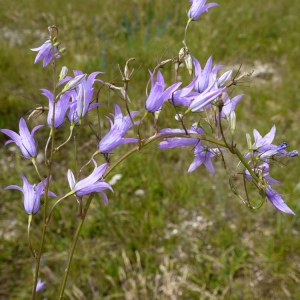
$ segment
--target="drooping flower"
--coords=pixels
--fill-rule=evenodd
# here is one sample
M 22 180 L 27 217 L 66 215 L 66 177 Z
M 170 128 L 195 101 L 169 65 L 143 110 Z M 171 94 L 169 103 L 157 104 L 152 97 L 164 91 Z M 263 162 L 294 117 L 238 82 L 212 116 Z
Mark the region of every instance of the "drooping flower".
M 167 138 L 163 141 L 159 143 L 158 148 L 161 149 L 168 149 L 173 148 L 190 146 L 194 146 L 200 142 L 200 139 L 196 138 L 180 137 L 176 137 L 172 138 Z M 185 134 L 185 131 L 182 129 L 174 129 L 168 128 L 160 131 L 160 134 L 172 134 L 181 133 Z M 197 128 L 194 123 L 194 125 L 188 130 L 188 134 L 203 134 L 203 130 L 201 126 Z
M 109 189 L 109 190 L 113 191 L 112 187 L 107 183 L 105 182 L 104 181 L 102 177 L 108 166 L 108 164 L 101 164 L 103 165 L 97 167 L 97 163 L 93 160 L 95 167 L 94 171 L 87 177 L 77 182 L 76 181 L 74 175 L 70 169 L 68 171 L 68 180 L 70 188 L 74 191 L 77 196 L 81 197 L 92 193 L 97 192 L 101 193 L 102 196 L 105 202 L 108 203 L 108 200 L 106 194 L 101 191 L 105 190 Z
M 36 143 L 33 137 L 36 130 L 42 127 L 43 127 L 43 125 L 39 125 L 33 128 L 32 132 L 29 131 L 25 121 L 22 117 L 19 123 L 19 134 L 11 130 L 7 129 L 1 129 L 0 131 L 2 132 L 11 138 L 11 140 L 9 140 L 4 144 L 6 145 L 13 142 L 19 147 L 21 151 L 25 158 L 27 158 L 36 157 L 37 155 Z
M 222 107 L 221 116 L 221 117 L 226 119 L 229 120 L 230 114 L 234 111 L 237 104 L 242 98 L 245 95 L 243 94 L 238 95 L 231 99 L 229 97 L 227 93 L 226 93 L 225 97 L 223 101 L 224 101 L 224 106 Z
M 138 142 L 138 139 L 134 138 L 122 138 L 132 126 L 140 123 L 135 121 L 133 125 L 131 119 L 138 113 L 135 111 L 130 113 L 131 117 L 127 115 L 123 117 L 120 107 L 115 103 L 115 115 L 111 114 L 114 118 L 114 122 L 109 118 L 107 117 L 110 122 L 111 126 L 110 130 L 101 140 L 98 145 L 98 147 L 101 153 L 109 153 L 118 146 L 128 143 Z
M 207 146 L 202 146 L 201 143 L 198 143 L 195 148 L 194 152 L 195 158 L 188 170 L 188 172 L 192 172 L 193 171 L 202 164 L 204 164 L 207 169 L 213 174 L 215 173 L 214 168 L 211 161 L 211 158 L 219 154 L 221 152 L 219 151 L 224 151 L 223 149 L 215 148 L 211 148 Z
M 55 104 L 55 113 L 54 124 L 54 128 L 57 128 L 62 125 L 65 116 L 68 109 L 70 105 L 70 99 L 72 92 L 73 91 L 70 91 L 66 92 L 61 95 L 59 100 L 55 103 L 54 100 L 54 96 L 53 93 L 46 89 L 41 89 L 43 95 L 47 97 L 49 101 L 49 110 L 48 114 L 47 121 L 49 127 L 52 127 L 52 121 L 53 117 L 54 105 Z
M 178 105 L 189 106 L 194 99 L 198 96 L 199 96 L 199 93 L 197 92 L 192 91 L 194 87 L 196 80 L 197 82 L 197 77 L 195 77 L 188 86 L 180 90 L 178 90 L 171 94 L 170 98 L 169 96 L 169 101 L 171 104 Z
M 146 108 L 149 112 L 153 112 L 153 113 L 159 110 L 166 99 L 170 98 L 171 94 L 181 85 L 181 82 L 176 83 L 172 85 L 169 87 L 164 91 L 164 79 L 160 71 L 157 72 L 157 80 L 155 83 L 153 74 L 149 71 L 151 79 L 151 90 L 149 95 L 146 101 Z
M 96 79 L 95 79 L 98 74 L 102 74 L 102 72 L 94 72 L 89 75 L 87 79 L 83 79 L 77 87 L 76 92 L 73 97 L 73 99 L 68 116 L 68 118 L 71 122 L 80 123 L 86 115 L 88 111 L 95 107 L 100 105 L 97 103 L 91 104 L 93 97 L 94 90 L 93 85 Z M 75 78 L 84 75 L 81 71 L 74 71 Z
M 15 185 L 11 185 L 5 188 L 6 189 L 16 189 L 20 191 L 24 194 L 24 207 L 25 211 L 29 214 L 35 214 L 39 211 L 40 207 L 40 200 L 41 194 L 42 196 L 44 192 L 44 188 L 47 183 L 47 178 L 41 182 L 36 185 L 35 184 L 31 185 L 28 181 L 26 177 L 21 173 L 20 174 L 23 180 L 23 188 L 20 187 Z M 48 195 L 53 197 L 57 197 L 53 192 L 49 191 L 48 190 Z
M 36 48 L 32 48 L 29 50 L 34 51 L 38 51 L 38 53 L 35 59 L 34 64 L 35 64 L 42 59 L 43 59 L 43 67 L 46 67 L 51 61 L 55 55 L 57 51 L 57 47 L 53 46 L 51 41 L 49 40 L 50 39 L 46 40 L 42 46 Z M 58 54 L 55 58 L 59 58 Z
M 198 19 L 204 12 L 208 12 L 208 9 L 214 6 L 220 6 L 216 3 L 212 3 L 206 4 L 206 1 L 208 0 L 190 0 L 191 3 L 192 1 L 192 5 L 190 8 L 188 12 L 188 17 L 194 21 Z
M 42 291 L 41 290 L 46 288 L 46 283 L 44 282 L 39 278 L 37 282 L 36 288 L 36 292 Z
M 269 176 L 269 164 L 266 162 L 252 170 L 263 180 L 261 184 L 265 186 L 265 192 L 266 196 L 268 199 L 276 209 L 285 212 L 285 213 L 295 215 L 295 213 L 288 207 L 286 203 L 283 199 L 282 196 L 273 189 L 273 184 L 278 184 L 282 185 L 283 184 L 279 181 Z M 247 169 L 245 172 L 245 177 L 249 179 L 254 180 Z

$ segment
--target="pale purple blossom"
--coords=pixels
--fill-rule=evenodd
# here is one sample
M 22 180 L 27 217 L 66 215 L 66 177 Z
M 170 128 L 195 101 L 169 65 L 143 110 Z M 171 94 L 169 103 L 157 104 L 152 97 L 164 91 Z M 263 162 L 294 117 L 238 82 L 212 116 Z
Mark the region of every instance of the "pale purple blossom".
M 212 3 L 206 4 L 206 1 L 208 0 L 190 0 L 191 3 L 192 1 L 192 5 L 190 8 L 188 12 L 188 17 L 194 21 L 198 19 L 204 12 L 208 12 L 208 9 L 214 6 L 220 6 L 216 3 Z
M 36 185 L 35 184 L 31 185 L 26 178 L 21 172 L 20 175 L 22 177 L 23 181 L 23 188 L 20 187 L 16 185 L 11 185 L 5 188 L 6 189 L 16 189 L 20 191 L 24 194 L 24 207 L 25 211 L 29 214 L 35 214 L 39 211 L 40 207 L 40 198 L 44 193 L 44 187 L 46 186 L 47 182 L 47 178 L 41 182 Z M 57 197 L 53 192 L 49 191 L 48 190 L 48 195 L 53 197 Z
M 282 183 L 269 176 L 269 164 L 266 162 L 252 170 L 257 174 L 261 174 L 261 176 L 264 180 L 266 185 L 265 190 L 265 194 L 268 199 L 276 209 L 285 212 L 285 213 L 295 215 L 295 214 L 287 205 L 280 194 L 275 191 L 272 186 L 274 184 L 278 184 L 282 185 Z M 247 169 L 245 172 L 245 177 L 249 179 L 254 180 Z
M 155 83 L 153 74 L 149 71 L 151 79 L 151 90 L 149 95 L 146 101 L 146 108 L 149 112 L 153 112 L 153 113 L 161 109 L 161 107 L 166 99 L 170 98 L 171 94 L 181 85 L 181 82 L 176 83 L 172 85 L 165 90 L 164 89 L 164 79 L 160 71 L 157 72 L 157 80 Z
M 93 162 L 95 166 L 94 171 L 87 177 L 77 182 L 76 181 L 73 173 L 69 168 L 68 173 L 68 180 L 70 188 L 74 191 L 77 196 L 81 197 L 92 193 L 99 192 L 102 196 L 105 202 L 108 203 L 108 200 L 106 194 L 101 191 L 105 190 L 109 189 L 109 190 L 113 191 L 112 187 L 102 179 L 104 173 L 108 167 L 108 164 L 102 164 L 101 166 L 97 166 L 96 162 L 93 159 Z
M 214 168 L 211 161 L 211 158 L 221 153 L 220 152 L 220 151 L 224 151 L 224 149 L 215 148 L 211 148 L 207 146 L 202 146 L 201 143 L 198 143 L 195 148 L 194 152 L 195 158 L 188 170 L 188 172 L 191 172 L 201 165 L 204 164 L 207 169 L 213 174 L 215 173 Z
M 4 144 L 6 145 L 14 142 L 20 149 L 25 158 L 37 157 L 37 150 L 35 141 L 33 137 L 36 130 L 42 127 L 44 125 L 39 125 L 33 128 L 32 132 L 29 131 L 26 123 L 24 119 L 22 118 L 21 117 L 19 124 L 19 134 L 11 130 L 7 129 L 1 129 L 0 131 L 2 132 L 11 138 L 11 140 L 9 140 Z
M 37 282 L 36 288 L 36 292 L 42 291 L 41 290 L 46 288 L 46 283 L 44 282 L 39 278 Z
M 68 115 L 68 119 L 72 122 L 76 123 L 80 123 L 84 117 L 85 117 L 89 110 L 100 105 L 97 103 L 91 103 L 93 99 L 94 90 L 93 85 L 96 80 L 96 76 L 99 74 L 102 74 L 102 72 L 94 72 L 89 75 L 87 79 L 83 78 L 80 82 L 76 88 L 75 93 L 71 95 L 73 99 L 70 107 L 70 111 Z M 74 71 L 75 78 L 81 76 L 86 75 L 79 71 Z
M 29 50 L 34 51 L 38 51 L 38 53 L 35 59 L 34 64 L 35 64 L 42 59 L 43 59 L 43 67 L 46 67 L 51 61 L 55 55 L 57 51 L 57 47 L 53 46 L 51 41 L 50 40 L 46 40 L 42 46 L 36 48 L 32 48 Z M 56 58 L 59 58 L 59 56 L 56 56 Z
M 135 121 L 133 125 L 131 120 L 137 113 L 137 111 L 131 112 L 130 115 L 123 116 L 120 107 L 115 103 L 115 115 L 111 114 L 114 118 L 114 123 L 110 118 L 106 117 L 110 121 L 111 127 L 110 131 L 102 138 L 98 145 L 98 147 L 101 153 L 109 153 L 117 147 L 124 144 L 129 143 L 138 142 L 138 139 L 134 138 L 122 138 L 132 126 L 140 123 Z
M 221 116 L 223 118 L 229 119 L 231 113 L 234 111 L 237 104 L 242 98 L 245 95 L 243 94 L 238 95 L 231 99 L 229 97 L 227 93 L 226 93 L 225 97 L 223 101 L 224 101 L 224 106 L 222 107 Z
M 43 95 L 47 97 L 49 101 L 49 110 L 48 114 L 47 121 L 49 127 L 52 127 L 52 123 L 54 108 L 54 104 L 55 106 L 55 113 L 54 124 L 54 128 L 57 128 L 62 125 L 65 116 L 67 111 L 70 106 L 70 99 L 72 91 L 66 92 L 62 94 L 57 102 L 55 104 L 53 93 L 46 89 L 41 89 Z
M 173 137 L 171 138 L 167 138 L 163 141 L 159 143 L 158 148 L 161 149 L 168 149 L 173 148 L 190 146 L 194 146 L 200 142 L 200 139 L 191 137 L 190 138 L 186 137 Z M 185 134 L 185 131 L 182 129 L 175 129 L 167 128 L 160 131 L 160 134 L 172 134 L 181 133 Z M 203 130 L 202 127 L 200 127 L 196 128 L 194 124 L 188 131 L 188 134 L 203 134 Z

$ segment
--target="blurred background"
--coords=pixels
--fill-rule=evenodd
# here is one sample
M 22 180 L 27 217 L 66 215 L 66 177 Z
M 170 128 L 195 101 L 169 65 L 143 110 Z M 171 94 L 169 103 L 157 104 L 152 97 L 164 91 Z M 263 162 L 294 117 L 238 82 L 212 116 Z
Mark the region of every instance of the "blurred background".
M 231 191 L 220 159 L 212 161 L 217 171 L 214 177 L 203 167 L 187 175 L 187 170 L 193 159 L 192 149 L 172 149 L 168 151 L 157 151 L 157 145 L 152 145 L 118 166 L 114 173 L 123 176 L 113 187 L 115 193 L 108 193 L 109 203 L 106 207 L 99 195 L 95 197 L 77 245 L 66 290 L 66 299 L 300 299 L 300 250 L 299 227 L 300 201 L 299 158 L 287 159 L 272 163 L 272 176 L 285 184 L 278 189 L 297 217 L 278 212 L 267 201 L 260 210 L 250 211 Z M 127 59 L 135 56 L 136 60 L 132 65 L 136 70 L 129 91 L 131 110 L 140 110 L 138 118 L 142 118 L 145 99 L 145 87 L 149 77 L 148 69 L 152 70 L 165 51 L 165 59 L 175 57 L 181 48 L 190 2 L 186 0 L 176 1 L 155 0 L 79 1 L 0 0 L 0 127 L 18 131 L 18 121 L 37 106 L 47 105 L 47 99 L 40 94 L 39 88 L 51 89 L 51 66 L 43 69 L 41 63 L 33 65 L 36 53 L 29 50 L 41 45 L 48 37 L 47 27 L 54 24 L 59 28 L 59 39 L 68 52 L 57 62 L 58 70 L 65 64 L 71 70 L 82 70 L 85 74 L 100 70 L 106 73 L 98 77 L 108 82 L 121 82 L 118 64 L 123 68 Z M 291 150 L 300 150 L 299 123 L 300 101 L 300 32 L 300 1 L 293 1 L 288 4 L 278 0 L 253 1 L 219 0 L 220 6 L 212 8 L 197 21 L 190 24 L 187 40 L 190 50 L 203 66 L 211 54 L 214 64 L 225 64 L 224 70 L 233 69 L 236 73 L 240 66 L 243 72 L 254 70 L 254 75 L 235 88 L 232 94 L 246 93 L 236 109 L 238 123 L 237 141 L 241 150 L 246 151 L 245 135 L 255 128 L 264 136 L 275 123 L 277 131 L 274 143 L 288 142 Z M 34 262 L 27 243 L 27 215 L 23 209 L 23 199 L 20 191 L 3 191 L 8 184 L 23 185 L 18 172 L 25 173 L 31 183 L 38 181 L 29 162 L 22 158 L 18 149 L 11 144 L 1 148 L 0 203 L 0 299 L 30 299 Z M 39 293 L 40 299 L 56 299 L 72 238 L 79 219 L 76 200 L 69 198 L 56 209 L 48 229 L 40 276 L 48 288 Z M 75 156 L 72 144 L 55 157 L 53 180 L 53 192 L 62 195 L 68 188 L 66 180 L 67 169 L 75 166 Z M 79 164 L 83 165 L 97 147 L 97 141 L 86 127 L 85 143 L 79 139 Z M 114 103 L 123 104 L 117 94 L 104 88 L 100 95 L 101 113 L 107 115 L 112 112 Z M 41 214 L 36 214 L 32 226 L 33 246 L 39 248 Z M 166 111 L 159 121 L 159 129 L 176 126 L 173 112 Z M 46 127 L 35 135 L 42 153 L 47 133 Z M 162 71 L 168 86 L 172 83 L 172 66 L 166 66 Z M 180 71 L 180 80 L 187 84 L 191 78 L 183 67 Z M 144 136 L 152 134 L 151 122 L 143 124 Z M 31 128 L 45 121 L 45 115 L 29 122 Z M 112 158 L 117 157 L 129 147 L 125 146 L 117 150 Z M 69 133 L 58 130 L 58 137 L 63 141 Z M 259 203 L 259 196 L 250 189 L 254 203 Z M 235 168 L 237 162 L 228 155 L 228 164 Z M 108 122 L 103 120 L 103 133 L 109 128 Z M 90 113 L 89 119 L 92 124 L 98 117 Z M 0 142 L 3 146 L 7 138 L 1 133 Z

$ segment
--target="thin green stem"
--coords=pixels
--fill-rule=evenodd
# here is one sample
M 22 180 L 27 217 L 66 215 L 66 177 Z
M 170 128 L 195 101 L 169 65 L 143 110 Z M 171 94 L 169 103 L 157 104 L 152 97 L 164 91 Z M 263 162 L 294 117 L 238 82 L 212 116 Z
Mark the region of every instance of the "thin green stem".
M 94 195 L 94 193 L 91 193 L 89 197 L 86 204 L 82 217 L 79 223 L 75 233 L 74 237 L 69 253 L 68 260 L 60 290 L 59 295 L 59 300 L 63 299 L 63 296 L 67 280 L 69 272 L 71 265 L 72 260 L 75 249 L 80 233 L 82 227 L 89 208 L 91 202 Z

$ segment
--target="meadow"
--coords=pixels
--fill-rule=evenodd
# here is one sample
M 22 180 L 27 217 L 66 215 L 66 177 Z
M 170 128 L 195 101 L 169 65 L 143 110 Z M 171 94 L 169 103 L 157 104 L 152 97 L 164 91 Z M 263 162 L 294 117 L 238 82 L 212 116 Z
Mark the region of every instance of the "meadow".
M 278 190 L 295 213 L 295 217 L 277 211 L 267 201 L 260 210 L 249 210 L 231 190 L 220 159 L 213 162 L 217 173 L 213 176 L 202 166 L 188 175 L 187 170 L 193 159 L 191 149 L 172 149 L 160 152 L 154 144 L 119 165 L 116 172 L 123 177 L 113 185 L 114 193 L 108 193 L 109 203 L 105 205 L 100 196 L 95 196 L 79 239 L 66 288 L 66 299 L 150 299 L 208 299 L 212 300 L 227 299 L 300 299 L 300 184 L 299 157 L 273 162 L 272 176 L 285 184 Z M 42 69 L 41 64 L 33 65 L 35 53 L 28 49 L 40 46 L 48 37 L 47 26 L 55 24 L 59 29 L 59 38 L 68 51 L 58 62 L 59 68 L 66 64 L 69 70 L 81 70 L 87 73 L 102 71 L 101 80 L 120 82 L 118 64 L 123 66 L 130 57 L 136 58 L 134 65 L 136 72 L 130 86 L 131 110 L 140 109 L 146 103 L 145 87 L 149 78 L 148 69 L 152 70 L 163 53 L 168 57 L 176 56 L 181 48 L 190 2 L 186 0 L 78 1 L 0 0 L 0 128 L 8 128 L 18 131 L 18 121 L 38 106 L 47 105 L 46 98 L 41 96 L 39 88 L 51 88 L 51 68 Z M 232 94 L 246 93 L 236 110 L 238 120 L 237 139 L 247 152 L 245 133 L 252 134 L 254 127 L 264 136 L 275 123 L 277 130 L 275 143 L 288 142 L 291 150 L 300 150 L 299 122 L 300 114 L 300 1 L 293 1 L 288 4 L 278 0 L 253 1 L 215 0 L 220 6 L 211 9 L 196 22 L 191 23 L 188 34 L 189 50 L 204 64 L 211 54 L 214 64 L 224 64 L 226 69 L 254 71 L 253 76 L 234 88 Z M 27 173 L 33 183 L 35 174 L 28 172 L 30 164 L 22 159 L 18 150 L 12 144 L 5 147 L 6 135 L 0 134 L 0 196 L 0 299 L 30 299 L 34 261 L 27 243 L 27 216 L 22 207 L 23 200 L 18 191 L 3 190 L 7 185 L 22 184 L 18 172 Z M 70 199 L 56 210 L 48 227 L 40 276 L 46 282 L 47 288 L 39 293 L 39 299 L 56 299 L 70 245 L 79 219 L 76 202 Z M 51 190 L 58 194 L 67 187 L 66 171 L 75 159 L 71 146 L 60 152 L 54 166 L 54 177 L 63 183 Z M 113 103 L 122 103 L 116 93 L 105 88 L 100 95 L 103 116 L 112 112 Z M 33 244 L 39 245 L 41 216 L 34 217 Z M 176 125 L 171 113 L 160 119 L 159 129 Z M 81 160 L 97 142 L 92 135 L 89 143 L 80 146 Z M 166 81 L 171 85 L 173 73 L 172 66 L 167 66 L 163 71 Z M 187 84 L 191 78 L 183 67 L 180 71 L 180 80 Z M 142 130 L 153 130 L 151 124 L 146 122 Z M 38 119 L 30 121 L 31 128 L 37 125 Z M 109 128 L 108 122 L 104 123 L 103 131 Z M 57 132 L 63 141 L 65 133 Z M 91 113 L 88 117 L 92 120 L 97 117 Z M 42 145 L 47 132 L 38 143 Z M 116 150 L 116 156 L 126 148 Z

